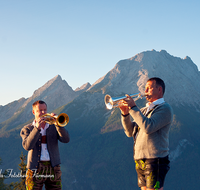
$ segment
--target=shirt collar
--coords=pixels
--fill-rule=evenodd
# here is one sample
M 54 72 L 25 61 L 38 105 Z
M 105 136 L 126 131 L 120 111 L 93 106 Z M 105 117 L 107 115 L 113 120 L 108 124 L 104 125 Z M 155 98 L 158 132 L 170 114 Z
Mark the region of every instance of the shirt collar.
M 164 99 L 165 98 L 162 98 L 158 99 L 151 103 L 149 101 L 146 105 L 147 108 L 148 106 L 148 110 L 152 109 L 154 106 L 159 105 L 165 102 Z

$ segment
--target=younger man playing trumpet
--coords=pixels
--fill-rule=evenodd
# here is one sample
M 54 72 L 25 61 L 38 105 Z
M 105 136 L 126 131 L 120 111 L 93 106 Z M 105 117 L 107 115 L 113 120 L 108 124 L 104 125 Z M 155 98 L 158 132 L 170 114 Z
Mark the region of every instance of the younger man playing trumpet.
M 27 170 L 26 184 L 27 190 L 41 190 L 44 183 L 47 190 L 52 189 L 61 190 L 61 179 L 60 162 L 60 158 L 58 146 L 58 140 L 64 143 L 67 143 L 71 140 L 67 131 L 64 127 L 60 127 L 57 125 L 50 125 L 46 123 L 44 118 L 41 116 L 47 113 L 47 106 L 45 102 L 40 100 L 33 103 L 32 108 L 32 112 L 35 117 L 34 122 L 23 127 L 20 134 L 22 138 L 22 144 L 24 149 L 28 151 L 27 163 L 27 167 L 28 171 Z M 53 112 L 51 115 L 54 116 Z

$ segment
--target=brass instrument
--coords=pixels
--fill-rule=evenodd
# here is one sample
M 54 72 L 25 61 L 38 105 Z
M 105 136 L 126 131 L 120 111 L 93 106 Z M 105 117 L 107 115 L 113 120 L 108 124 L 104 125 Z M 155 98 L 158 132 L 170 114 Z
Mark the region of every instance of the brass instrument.
M 128 97 L 124 96 L 120 97 L 116 97 L 112 98 L 110 95 L 106 95 L 104 99 L 106 107 L 111 110 L 112 108 L 119 107 L 120 105 L 120 101 Z M 134 101 L 138 101 L 136 100 L 141 99 L 147 95 L 142 95 L 139 93 L 134 93 L 136 94 L 131 94 L 130 97 L 132 97 Z
M 60 125 L 58 126 L 63 127 L 67 125 L 69 121 L 69 117 L 66 113 L 62 113 L 58 115 L 51 116 L 51 114 L 47 113 L 43 115 L 40 117 L 44 117 L 46 123 Z

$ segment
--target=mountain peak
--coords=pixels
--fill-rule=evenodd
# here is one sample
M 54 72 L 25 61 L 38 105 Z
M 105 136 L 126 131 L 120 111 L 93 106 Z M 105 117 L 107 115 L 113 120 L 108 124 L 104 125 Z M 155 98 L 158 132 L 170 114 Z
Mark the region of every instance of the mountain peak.
M 63 81 L 60 75 L 56 75 L 55 77 L 51 79 L 47 82 L 41 87 L 34 91 L 33 95 L 26 101 L 22 107 L 26 107 L 28 104 L 32 104 L 36 99 L 44 100 L 47 104 L 51 105 L 51 103 L 50 99 L 54 100 L 56 96 L 54 95 L 62 94 L 62 98 L 61 100 L 57 100 L 57 102 L 59 105 L 65 102 L 67 103 L 67 102 L 71 101 L 72 97 L 74 97 L 75 92 L 73 90 L 64 79 Z M 53 109 L 52 105 L 47 107 L 51 107 L 50 108 L 49 110 Z
M 57 75 L 53 78 L 51 79 L 54 80 L 62 80 L 61 76 L 59 74 Z
M 184 60 L 188 60 L 192 61 L 190 57 L 188 56 L 187 55 L 184 59 Z
M 112 70 L 110 70 L 107 74 L 96 81 L 95 85 L 93 84 L 89 89 L 101 89 L 103 93 L 112 93 L 111 96 L 116 96 L 121 95 L 125 93 L 130 94 L 140 92 L 144 94 L 145 84 L 148 79 L 152 77 L 160 77 L 165 81 L 166 87 L 165 99 L 178 104 L 200 104 L 199 95 L 200 97 L 200 91 L 199 86 L 200 76 L 197 67 L 188 56 L 184 59 L 170 55 L 166 50 L 157 51 L 153 50 L 139 53 L 133 57 L 119 61 Z M 193 94 L 193 98 L 191 98 L 191 94 Z
M 82 86 L 75 89 L 75 92 L 86 90 L 92 85 L 88 82 L 82 85 Z
M 169 53 L 165 50 L 160 50 L 160 53 L 168 54 Z
M 44 85 L 42 86 L 44 87 L 48 87 L 49 86 L 56 81 L 62 81 L 62 79 L 60 75 L 56 75 L 55 77 L 51 79 Z

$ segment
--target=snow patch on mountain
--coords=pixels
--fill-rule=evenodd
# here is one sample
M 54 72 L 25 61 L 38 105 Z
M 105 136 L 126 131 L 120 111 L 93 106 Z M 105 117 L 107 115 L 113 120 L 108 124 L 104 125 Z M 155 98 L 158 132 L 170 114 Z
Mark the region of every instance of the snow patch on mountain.
M 170 161 L 175 161 L 180 155 L 181 157 L 181 155 L 185 149 L 187 147 L 185 146 L 191 145 L 189 146 L 194 146 L 194 145 L 190 143 L 187 139 L 183 139 L 181 140 L 180 140 L 178 145 L 177 146 L 175 150 L 171 151 L 169 157 Z

